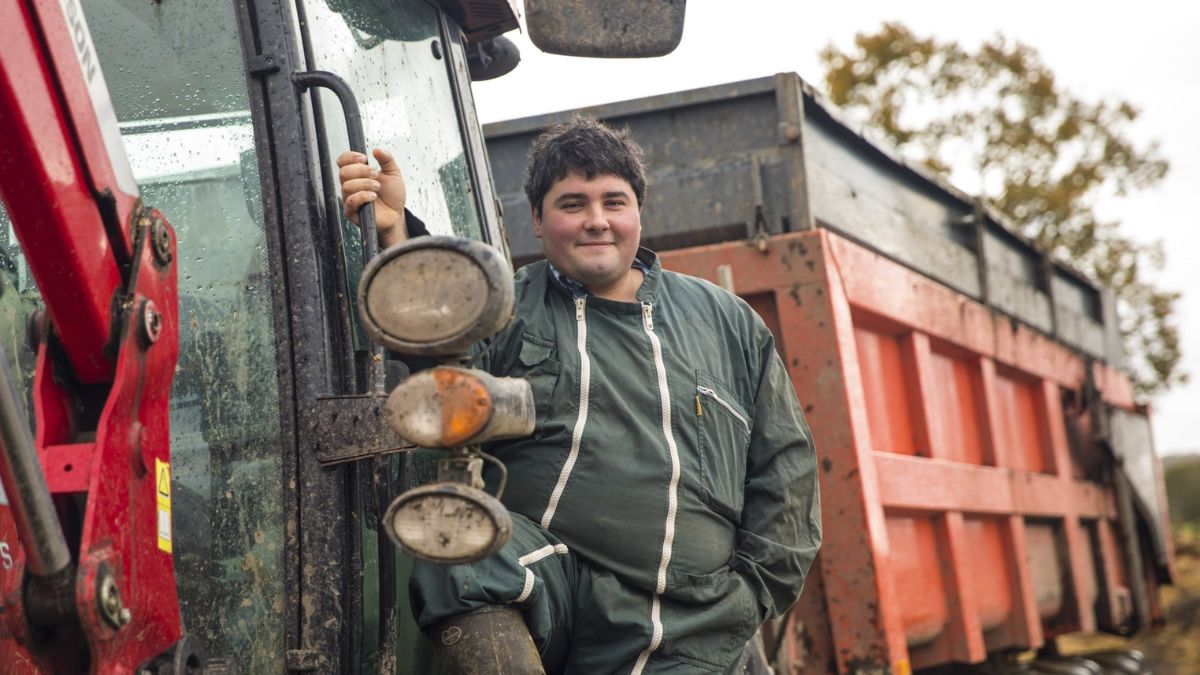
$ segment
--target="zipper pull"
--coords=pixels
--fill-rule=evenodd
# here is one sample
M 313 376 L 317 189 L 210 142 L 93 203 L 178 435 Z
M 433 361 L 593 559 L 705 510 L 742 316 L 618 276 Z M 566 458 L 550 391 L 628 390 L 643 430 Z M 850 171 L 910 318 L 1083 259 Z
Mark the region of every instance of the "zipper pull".
M 702 407 L 701 402 L 701 397 L 698 392 L 695 396 L 695 401 L 696 413 L 698 417 L 702 417 L 703 415 Z
M 643 311 L 643 320 L 646 331 L 653 331 L 652 307 L 649 303 L 645 303 L 642 305 Z
M 584 313 L 586 298 L 575 298 L 576 312 L 576 317 L 577 321 L 582 321 L 584 317 Z

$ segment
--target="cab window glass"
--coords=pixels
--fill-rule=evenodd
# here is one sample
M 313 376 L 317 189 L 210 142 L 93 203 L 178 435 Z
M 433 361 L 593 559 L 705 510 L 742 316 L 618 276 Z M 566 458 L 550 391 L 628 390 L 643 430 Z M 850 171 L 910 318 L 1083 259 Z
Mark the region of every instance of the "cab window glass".
M 160 3 L 137 0 L 94 0 L 83 5 L 120 124 L 122 136 L 145 203 L 160 209 L 177 232 L 180 333 L 180 350 L 171 403 L 171 441 L 177 584 L 185 628 L 199 637 L 210 655 L 235 657 L 243 672 L 283 672 L 285 651 L 283 570 L 284 498 L 272 302 L 257 163 L 234 3 L 182 0 Z
M 452 234 L 477 239 L 484 239 L 448 71 L 448 53 L 441 34 L 439 10 L 420 0 L 377 2 L 372 0 L 305 0 L 301 3 L 313 56 L 309 69 L 331 71 L 348 81 L 360 105 L 368 148 L 382 147 L 391 151 L 404 171 L 408 207 L 436 234 Z M 331 160 L 350 146 L 337 97 L 318 89 L 325 117 L 324 129 L 320 130 Z M 361 265 L 361 244 L 356 230 L 349 229 L 345 238 L 351 285 L 356 284 Z

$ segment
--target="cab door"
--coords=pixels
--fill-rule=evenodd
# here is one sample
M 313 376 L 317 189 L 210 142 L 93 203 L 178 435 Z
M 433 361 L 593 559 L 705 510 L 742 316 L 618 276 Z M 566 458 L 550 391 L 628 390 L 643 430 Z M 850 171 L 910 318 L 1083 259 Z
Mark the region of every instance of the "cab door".
M 363 263 L 362 234 L 341 213 L 334 158 L 349 147 L 347 122 L 338 98 L 319 88 L 301 92 L 294 85 L 295 72 L 324 71 L 343 79 L 360 107 L 367 146 L 389 148 L 405 171 L 409 206 L 435 234 L 454 234 L 503 245 L 479 127 L 473 111 L 462 35 L 434 1 L 292 0 L 278 5 L 255 3 L 247 14 L 256 52 L 247 56 L 252 98 L 260 96 L 265 114 L 260 132 L 273 151 L 266 172 L 277 189 L 275 204 L 287 286 L 296 417 L 292 421 L 296 455 L 297 633 L 285 665 L 291 670 L 418 673 L 413 656 L 419 639 L 407 603 L 408 560 L 399 557 L 378 530 L 379 516 L 395 495 L 433 473 L 419 450 L 370 456 L 373 452 L 397 450 L 399 442 L 377 414 L 382 401 L 371 394 L 367 376 L 371 349 L 357 323 L 353 300 Z M 392 382 L 408 373 L 406 364 L 388 363 Z
M 362 263 L 361 235 L 341 215 L 332 158 L 347 147 L 345 124 L 335 98 L 298 90 L 291 77 L 296 71 L 330 70 L 349 82 L 363 108 L 368 144 L 390 147 L 406 169 L 410 206 L 434 231 L 500 243 L 499 224 L 470 94 L 461 35 L 434 3 L 330 0 L 201 1 L 92 0 L 82 3 L 143 200 L 166 214 L 178 235 L 180 352 L 171 405 L 175 559 L 183 624 L 213 656 L 233 657 L 243 672 L 414 672 L 412 654 L 417 638 L 406 603 L 407 564 L 378 536 L 378 514 L 398 491 L 421 480 L 423 461 L 413 452 L 361 458 L 396 441 L 372 414 L 378 403 L 364 384 L 369 351 L 354 318 L 353 292 Z M 24 340 L 25 317 L 39 306 L 38 296 L 0 203 L 0 338 L 27 389 L 34 359 Z M 10 568 L 13 542 L 0 540 L 0 573 Z M 407 368 L 396 362 L 390 369 L 399 377 Z

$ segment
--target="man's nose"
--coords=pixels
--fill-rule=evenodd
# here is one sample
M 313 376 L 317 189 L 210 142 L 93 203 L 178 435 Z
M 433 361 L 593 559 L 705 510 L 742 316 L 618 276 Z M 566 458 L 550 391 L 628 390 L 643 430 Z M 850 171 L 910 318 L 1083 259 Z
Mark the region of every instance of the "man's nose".
M 586 229 L 591 230 L 607 229 L 609 225 L 602 203 L 588 206 L 585 210 L 585 220 L 584 225 Z

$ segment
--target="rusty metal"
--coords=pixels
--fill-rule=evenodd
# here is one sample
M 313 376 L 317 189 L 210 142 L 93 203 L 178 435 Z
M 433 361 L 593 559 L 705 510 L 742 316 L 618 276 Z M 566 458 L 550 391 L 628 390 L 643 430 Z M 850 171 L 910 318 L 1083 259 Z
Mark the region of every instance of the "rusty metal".
M 386 407 L 387 395 L 321 396 L 301 408 L 301 431 L 305 434 L 318 460 L 325 466 L 376 456 L 380 456 L 414 450 L 416 446 L 396 436 L 386 423 Z

